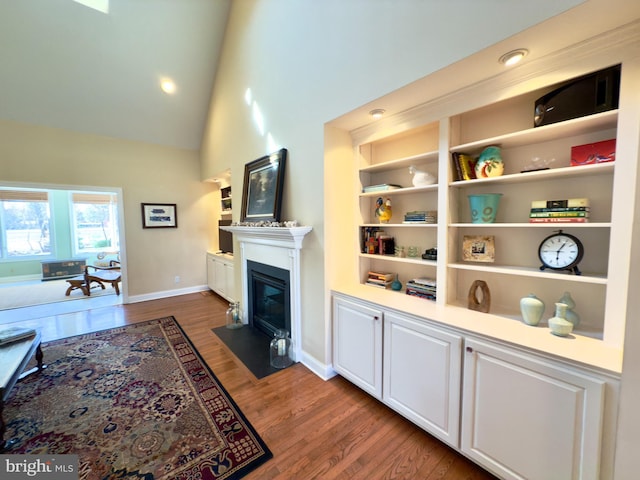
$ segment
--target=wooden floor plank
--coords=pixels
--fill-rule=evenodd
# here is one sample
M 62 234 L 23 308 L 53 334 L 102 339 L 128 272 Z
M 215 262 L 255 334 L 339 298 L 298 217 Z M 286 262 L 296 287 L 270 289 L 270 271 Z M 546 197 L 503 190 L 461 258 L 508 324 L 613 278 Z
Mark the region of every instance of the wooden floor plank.
M 216 295 L 195 293 L 187 295 L 131 304 L 99 308 L 83 312 L 56 315 L 53 303 L 50 317 L 14 323 L 41 327 L 44 342 L 59 338 L 172 315 L 176 318 L 201 355 L 274 454 L 274 458 L 246 476 L 246 480 L 338 479 L 389 480 L 489 480 L 495 478 L 471 462 L 341 377 L 323 381 L 300 363 L 259 380 L 239 363 L 211 330 L 225 324 L 225 313 L 229 303 Z

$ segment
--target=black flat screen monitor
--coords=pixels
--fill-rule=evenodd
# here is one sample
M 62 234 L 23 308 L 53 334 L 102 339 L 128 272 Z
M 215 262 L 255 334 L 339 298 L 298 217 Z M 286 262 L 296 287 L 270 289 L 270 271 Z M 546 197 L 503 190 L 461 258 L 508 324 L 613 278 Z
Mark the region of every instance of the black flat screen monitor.
M 233 235 L 231 232 L 223 230 L 221 227 L 231 225 L 231 220 L 219 220 L 219 249 L 224 253 L 233 254 Z

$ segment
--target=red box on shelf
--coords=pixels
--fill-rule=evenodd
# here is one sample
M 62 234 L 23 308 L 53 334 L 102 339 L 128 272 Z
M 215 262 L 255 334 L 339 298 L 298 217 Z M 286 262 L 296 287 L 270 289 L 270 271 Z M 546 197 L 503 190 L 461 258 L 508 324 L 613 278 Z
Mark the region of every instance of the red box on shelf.
M 594 143 L 571 147 L 571 166 L 578 166 L 615 161 L 616 139 L 612 139 Z

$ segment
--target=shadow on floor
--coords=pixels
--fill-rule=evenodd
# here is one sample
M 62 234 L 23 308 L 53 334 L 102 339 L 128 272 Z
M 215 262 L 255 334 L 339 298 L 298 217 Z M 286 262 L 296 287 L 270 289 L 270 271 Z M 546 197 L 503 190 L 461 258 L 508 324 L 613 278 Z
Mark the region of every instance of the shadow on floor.
M 272 338 L 266 334 L 246 325 L 239 329 L 229 329 L 224 326 L 211 329 L 229 349 L 253 374 L 256 378 L 260 379 L 281 370 L 271 366 L 269 349 Z

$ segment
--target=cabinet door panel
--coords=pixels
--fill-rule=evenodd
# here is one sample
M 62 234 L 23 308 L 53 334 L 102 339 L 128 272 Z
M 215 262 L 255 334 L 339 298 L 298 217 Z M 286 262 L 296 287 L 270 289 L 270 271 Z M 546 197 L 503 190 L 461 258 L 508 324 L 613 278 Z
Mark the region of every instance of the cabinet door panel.
M 458 447 L 461 367 L 461 337 L 417 322 L 407 317 L 391 313 L 385 313 L 384 342 L 383 396 L 384 402 L 423 428 L 452 446 Z
M 340 374 L 361 388 L 377 398 L 382 398 L 382 311 L 341 298 L 334 297 L 333 316 L 333 368 Z
M 604 390 L 604 381 L 498 346 L 467 339 L 464 366 L 462 448 L 470 457 L 502 477 L 511 479 L 546 480 L 550 478 L 575 479 L 595 479 L 599 478 Z

